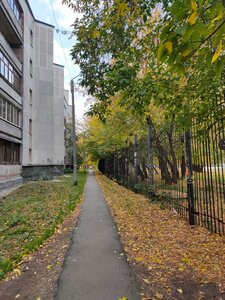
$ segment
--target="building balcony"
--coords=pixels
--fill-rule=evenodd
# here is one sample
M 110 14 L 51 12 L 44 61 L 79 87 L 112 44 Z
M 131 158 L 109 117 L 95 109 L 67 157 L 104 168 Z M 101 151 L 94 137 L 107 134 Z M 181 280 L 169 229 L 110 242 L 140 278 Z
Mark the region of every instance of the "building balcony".
M 21 13 L 19 12 L 19 8 L 16 10 L 15 8 L 14 11 L 7 0 L 1 0 L 0 3 L 0 23 L 1 33 L 3 34 L 5 38 L 11 46 L 21 46 L 23 43 L 23 33 L 21 25 L 22 23 Z
M 0 97 L 2 93 L 6 99 L 12 99 L 17 103 L 20 105 L 22 105 L 22 96 L 20 92 L 7 80 L 0 74 Z
M 1 94 L 1 90 L 5 91 L 10 97 L 14 99 L 20 104 L 21 104 L 21 87 L 22 69 L 22 65 L 21 63 L 12 49 L 9 44 L 1 33 L 0 34 L 0 88 L 1 86 L 0 91 Z
M 8 41 L 7 41 L 4 36 L 0 31 L 0 52 L 1 52 L 11 60 L 11 62 L 21 75 L 22 73 L 22 62 L 23 58 L 21 56 L 23 55 L 19 55 L 23 52 L 22 48 L 16 48 L 16 52 L 14 48 L 12 48 Z
M 22 131 L 20 127 L 16 126 L 5 120 L 1 118 L 0 119 L 0 139 L 8 140 L 9 141 L 18 143 L 21 142 L 22 136 Z

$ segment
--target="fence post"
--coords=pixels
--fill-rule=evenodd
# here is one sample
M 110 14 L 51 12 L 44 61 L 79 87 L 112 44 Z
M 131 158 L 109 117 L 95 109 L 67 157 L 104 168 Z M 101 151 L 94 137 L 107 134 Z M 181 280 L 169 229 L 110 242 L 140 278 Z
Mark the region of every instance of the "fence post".
M 135 184 L 137 184 L 138 176 L 138 168 L 137 153 L 137 135 L 135 135 L 134 138 L 134 170 L 135 180 Z
M 116 162 L 115 159 L 116 161 L 115 155 L 115 151 L 114 149 L 113 158 L 113 177 L 115 180 L 116 176 Z
M 125 185 L 129 186 L 128 185 L 128 142 L 126 139 L 125 144 Z
M 185 132 L 185 137 L 186 155 L 186 159 L 188 172 L 187 183 L 187 188 L 188 204 L 189 220 L 189 224 L 191 225 L 195 225 L 194 205 L 194 197 L 193 180 L 192 175 L 193 177 L 192 164 L 192 152 L 191 135 L 191 131 L 189 128 L 189 130 Z
M 152 130 L 152 126 L 148 121 L 148 140 L 149 156 L 149 180 L 151 185 L 155 184 L 154 183 L 154 179 L 153 164 L 153 137 Z
M 115 169 L 116 171 L 116 180 L 118 183 L 119 179 L 119 161 L 118 157 L 119 157 L 118 153 L 118 149 L 116 152 L 115 161 L 116 165 L 115 163 L 116 167 Z

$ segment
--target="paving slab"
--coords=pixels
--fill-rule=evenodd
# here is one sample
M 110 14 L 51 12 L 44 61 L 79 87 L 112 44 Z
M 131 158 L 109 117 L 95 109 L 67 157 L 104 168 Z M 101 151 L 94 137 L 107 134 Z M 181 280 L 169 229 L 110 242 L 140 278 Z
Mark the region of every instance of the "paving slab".
M 0 198 L 6 196 L 19 187 L 23 184 L 23 178 L 20 176 L 0 176 Z
M 102 193 L 93 173 L 94 172 L 90 172 L 87 179 L 84 202 L 83 202 L 78 222 L 73 234 L 72 243 L 69 249 L 59 281 L 59 285 L 55 300 L 117 300 L 125 296 L 128 300 L 140 300 L 140 290 L 134 274 L 129 265 L 124 254 L 116 226 L 111 216 L 109 209 Z

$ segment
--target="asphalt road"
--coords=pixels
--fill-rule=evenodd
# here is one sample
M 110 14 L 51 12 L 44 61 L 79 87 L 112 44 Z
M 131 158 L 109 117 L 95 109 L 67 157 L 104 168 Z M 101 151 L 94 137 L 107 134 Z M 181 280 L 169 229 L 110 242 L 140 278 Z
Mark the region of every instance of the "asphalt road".
M 125 296 L 129 300 L 140 300 L 139 288 L 134 275 L 128 264 L 121 245 L 116 227 L 112 218 L 108 207 L 93 173 L 90 173 L 87 180 L 85 196 L 78 222 L 73 234 L 72 243 L 69 249 L 65 262 L 63 270 L 60 276 L 58 290 L 55 299 L 60 300 L 117 300 Z

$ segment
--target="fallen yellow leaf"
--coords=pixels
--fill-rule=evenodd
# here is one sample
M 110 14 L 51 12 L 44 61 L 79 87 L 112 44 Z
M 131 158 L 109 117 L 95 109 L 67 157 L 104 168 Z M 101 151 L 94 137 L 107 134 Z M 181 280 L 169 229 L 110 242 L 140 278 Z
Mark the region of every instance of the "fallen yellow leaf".
M 21 271 L 18 269 L 14 269 L 13 272 L 17 275 L 21 275 Z
M 186 257 L 182 259 L 183 262 L 187 264 L 188 264 L 190 263 L 190 259 Z
M 135 260 L 139 262 L 140 262 L 144 260 L 144 258 L 140 257 L 135 258 Z
M 157 292 L 156 292 L 155 296 L 159 299 L 163 299 L 163 295 L 161 293 Z
M 150 281 L 149 280 L 144 278 L 143 281 L 146 283 L 150 284 Z

